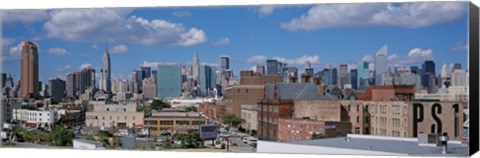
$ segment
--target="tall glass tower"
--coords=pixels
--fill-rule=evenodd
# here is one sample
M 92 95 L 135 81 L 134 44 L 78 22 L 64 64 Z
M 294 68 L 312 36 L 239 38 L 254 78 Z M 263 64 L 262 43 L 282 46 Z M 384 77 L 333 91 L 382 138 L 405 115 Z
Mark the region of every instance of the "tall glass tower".
M 376 53 L 375 61 L 375 65 L 374 76 L 375 85 L 382 85 L 382 73 L 387 72 L 388 70 L 387 59 L 388 51 L 388 47 L 389 46 L 385 45 Z
M 181 65 L 179 64 L 159 64 L 157 74 L 157 97 L 163 99 L 169 97 L 177 97 L 181 95 L 181 90 L 182 92 L 181 86 L 182 82 L 181 69 Z

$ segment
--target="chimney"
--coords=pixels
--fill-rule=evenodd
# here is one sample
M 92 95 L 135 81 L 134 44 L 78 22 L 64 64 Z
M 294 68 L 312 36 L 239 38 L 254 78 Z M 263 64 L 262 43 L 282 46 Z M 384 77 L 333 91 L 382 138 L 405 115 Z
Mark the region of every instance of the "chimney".
M 308 74 L 304 73 L 303 72 L 301 76 L 302 80 L 302 83 L 309 83 L 310 81 L 310 77 L 312 77 Z
M 289 82 L 292 83 L 296 83 L 297 82 L 297 78 L 295 76 L 291 76 L 289 79 Z
M 323 86 L 322 82 L 322 78 L 320 77 L 315 77 L 315 83 L 317 87 L 317 91 L 319 96 L 324 96 L 325 94 L 325 88 L 327 87 Z

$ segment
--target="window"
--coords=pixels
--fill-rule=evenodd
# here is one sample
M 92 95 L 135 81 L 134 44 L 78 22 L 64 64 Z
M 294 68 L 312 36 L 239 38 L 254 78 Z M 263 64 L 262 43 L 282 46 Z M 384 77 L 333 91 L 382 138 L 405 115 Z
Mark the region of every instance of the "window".
M 348 111 L 351 111 L 351 105 L 348 105 Z
M 359 105 L 357 105 L 356 110 L 358 113 L 359 111 Z
M 359 123 L 359 117 L 357 115 L 356 120 L 356 122 Z
M 134 117 L 133 115 L 132 120 L 135 120 L 135 116 Z
M 360 134 L 360 129 L 361 128 L 357 127 L 355 129 L 355 134 Z
M 237 89 L 237 93 L 240 93 L 240 89 Z
M 173 125 L 173 121 L 160 121 L 160 125 Z
M 369 122 L 369 117 L 367 116 L 366 116 L 364 121 L 366 121 L 364 122 L 368 124 Z
M 366 105 L 365 108 L 365 112 L 368 112 L 368 105 Z
M 248 93 L 248 91 L 250 90 L 246 89 L 246 93 Z
M 190 122 L 188 121 L 176 121 L 176 125 L 190 125 Z
M 192 121 L 192 125 L 200 125 L 205 124 L 205 121 Z
M 109 108 L 107 108 L 107 111 L 109 111 Z

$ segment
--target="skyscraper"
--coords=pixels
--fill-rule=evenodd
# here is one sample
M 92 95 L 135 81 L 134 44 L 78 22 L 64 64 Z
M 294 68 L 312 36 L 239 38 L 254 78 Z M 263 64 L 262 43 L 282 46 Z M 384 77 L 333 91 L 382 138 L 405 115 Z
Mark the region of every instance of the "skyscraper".
M 105 51 L 103 55 L 102 62 L 101 76 L 100 83 L 100 89 L 106 91 L 110 92 L 111 90 L 111 67 L 110 58 L 108 50 L 108 45 L 107 43 Z
M 199 80 L 198 85 L 200 92 L 200 96 L 207 96 L 209 91 L 212 91 L 216 86 L 215 79 L 216 81 L 216 71 L 215 67 L 207 65 L 201 65 L 200 68 Z
M 461 63 L 454 63 L 452 70 L 452 72 L 453 72 L 458 69 L 462 69 Z
M 353 90 L 354 89 L 358 89 L 358 73 L 357 69 L 351 69 L 350 72 L 350 82 Z
M 348 65 L 346 64 L 341 64 L 339 69 L 340 69 L 339 75 L 340 77 L 340 84 L 341 88 L 343 88 L 345 84 L 349 84 L 348 71 Z
M 452 74 L 451 82 L 452 86 L 468 86 L 469 84 L 469 75 L 467 71 L 463 69 L 456 69 Z
M 142 72 L 142 80 L 146 78 L 149 78 L 151 75 L 151 68 L 147 66 L 144 66 L 140 67 L 140 68 Z
M 428 60 L 424 62 L 422 66 L 422 86 L 427 87 L 429 86 L 430 79 L 429 79 L 431 75 L 435 76 L 436 75 L 435 70 L 435 64 L 432 60 Z
M 362 61 L 360 62 L 359 62 L 357 67 L 358 77 L 358 89 L 365 89 L 369 84 L 368 85 L 369 75 L 369 63 L 367 62 Z
M 24 41 L 23 43 L 21 55 L 20 84 L 20 97 L 33 97 L 38 96 L 39 89 L 38 82 L 39 65 L 38 54 L 38 47 L 32 42 L 28 41 Z
M 95 70 L 93 67 L 89 66 L 84 68 L 83 68 L 80 73 L 80 83 L 79 81 L 80 87 L 80 94 L 82 94 L 84 93 L 86 89 L 90 88 L 94 88 L 95 86 Z
M 159 64 L 158 68 L 157 81 L 157 97 L 162 99 L 168 97 L 177 97 L 181 95 L 181 86 L 182 82 L 181 71 L 181 65 L 179 64 Z
M 338 72 L 336 68 L 332 68 L 331 71 L 331 84 L 334 85 L 338 85 Z
M 265 73 L 265 66 L 263 65 L 256 65 L 255 73 L 261 73 L 259 74 L 264 75 Z
M 76 88 L 77 90 L 76 85 L 77 85 L 76 82 L 76 77 L 77 79 L 76 73 L 71 72 L 67 74 L 66 87 L 66 94 L 67 92 L 66 96 L 69 97 L 75 98 L 76 96 Z
M 381 78 L 383 73 L 388 71 L 387 59 L 388 51 L 388 47 L 389 46 L 385 45 L 376 53 L 375 62 L 375 66 L 374 75 L 375 85 L 381 85 L 382 80 Z
M 224 71 L 230 69 L 230 61 L 228 56 L 221 56 L 221 71 Z
M 199 63 L 198 51 L 195 51 L 193 59 L 192 68 L 192 75 L 194 80 L 198 80 L 199 76 L 200 62 Z
M 65 96 L 65 85 L 66 85 L 65 81 L 59 78 L 57 78 L 49 80 L 49 87 L 48 92 L 53 100 L 62 100 Z
M 267 59 L 266 63 L 267 67 L 266 65 L 267 69 L 267 73 L 265 74 L 270 75 L 277 75 L 278 73 L 279 66 L 279 62 L 275 59 Z

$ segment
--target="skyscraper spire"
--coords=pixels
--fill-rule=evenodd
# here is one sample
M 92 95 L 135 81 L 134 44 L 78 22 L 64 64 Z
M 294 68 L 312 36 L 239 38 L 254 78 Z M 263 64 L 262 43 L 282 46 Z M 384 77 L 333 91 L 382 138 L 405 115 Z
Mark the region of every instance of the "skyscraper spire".
M 100 89 L 106 91 L 111 91 L 111 67 L 110 58 L 108 50 L 108 40 L 106 40 L 106 48 L 103 56 L 102 63 L 102 67 L 100 79 Z

